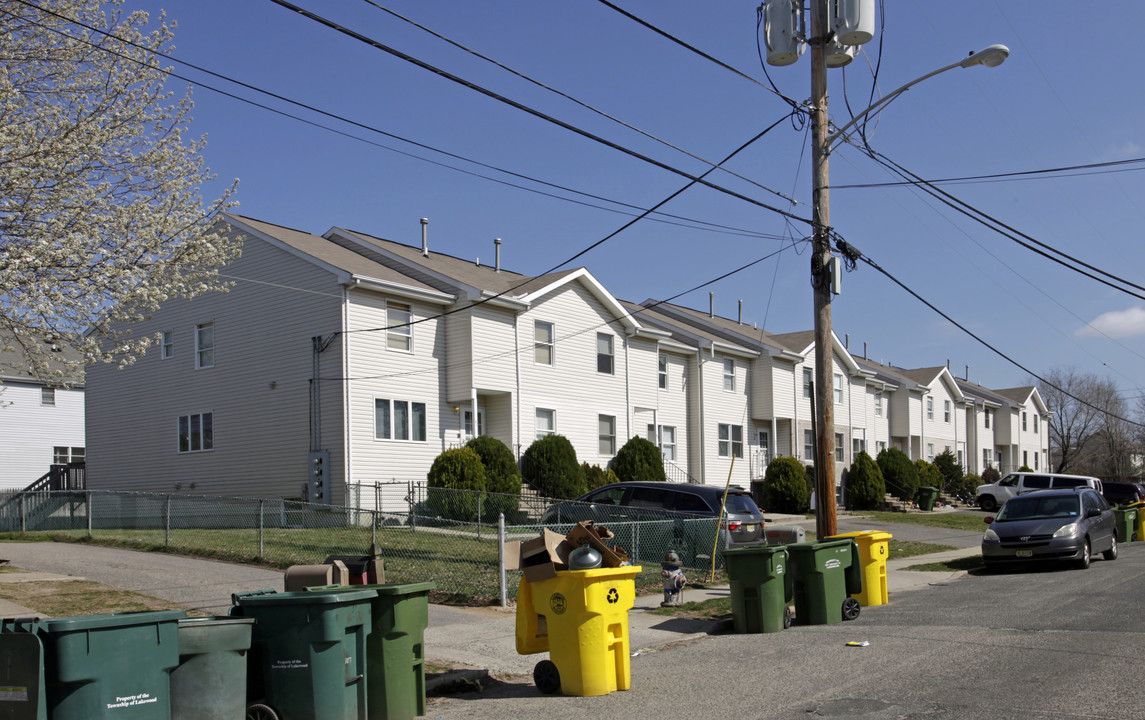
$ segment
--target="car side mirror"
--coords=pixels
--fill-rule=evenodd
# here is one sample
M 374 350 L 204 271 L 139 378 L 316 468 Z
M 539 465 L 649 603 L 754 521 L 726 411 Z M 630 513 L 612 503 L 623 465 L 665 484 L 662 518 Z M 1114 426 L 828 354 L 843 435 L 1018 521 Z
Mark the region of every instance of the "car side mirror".
M 1088 510 L 1086 517 L 1099 517 L 1102 513 L 1101 509 L 1092 508 Z
M 995 519 L 994 516 L 986 516 L 983 520 L 985 524 L 989 524 L 993 523 L 994 519 Z

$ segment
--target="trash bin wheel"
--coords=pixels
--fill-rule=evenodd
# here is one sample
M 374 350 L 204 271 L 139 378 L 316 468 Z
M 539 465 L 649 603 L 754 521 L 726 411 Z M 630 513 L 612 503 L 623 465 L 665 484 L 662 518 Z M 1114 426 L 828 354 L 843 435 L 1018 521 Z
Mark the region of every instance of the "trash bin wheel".
M 859 616 L 861 607 L 859 601 L 852 597 L 849 597 L 844 600 L 842 607 L 842 619 L 848 621 L 856 619 Z
M 280 720 L 280 716 L 270 707 L 261 703 L 253 703 L 247 706 L 246 715 L 246 720 Z
M 556 665 L 550 660 L 542 660 L 536 664 L 533 673 L 534 682 L 537 688 L 544 694 L 554 694 L 560 690 L 560 680 L 559 671 Z
M 785 605 L 783 613 L 783 628 L 786 629 L 790 628 L 792 624 L 792 618 L 791 611 L 790 607 L 786 606 Z

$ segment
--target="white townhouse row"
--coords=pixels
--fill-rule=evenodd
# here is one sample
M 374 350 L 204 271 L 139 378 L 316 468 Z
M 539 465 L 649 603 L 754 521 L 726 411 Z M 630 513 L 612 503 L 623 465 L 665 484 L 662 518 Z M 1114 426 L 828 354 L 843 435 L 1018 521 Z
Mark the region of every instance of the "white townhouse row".
M 220 220 L 243 245 L 242 254 L 222 272 L 234 284 L 230 291 L 167 303 L 148 320 L 130 326 L 133 333 L 160 338 L 159 346 L 125 369 L 96 364 L 87 370 L 87 476 L 89 487 L 242 496 L 315 498 L 314 470 L 321 466 L 326 501 L 341 505 L 355 497 L 352 485 L 423 480 L 436 455 L 478 434 L 494 435 L 520 456 L 535 439 L 554 432 L 568 437 L 581 461 L 606 467 L 622 444 L 636 434 L 660 446 L 670 479 L 715 484 L 752 482 L 777 454 L 812 460 L 813 334 L 774 335 L 714 314 L 654 301 L 637 304 L 618 300 L 584 268 L 531 277 L 502 269 L 498 240 L 492 266 L 431 251 L 424 221 L 420 248 L 335 227 L 319 236 L 228 213 Z M 918 459 L 952 449 L 970 471 L 980 472 L 985 462 L 1007 471 L 1029 457 L 1031 467 L 1046 463 L 1046 410 L 1035 390 L 989 391 L 955 379 L 947 369 L 901 370 L 853 357 L 837 339 L 833 340 L 837 478 L 858 452 L 896 446 Z M 1017 430 L 1018 417 L 1033 417 L 1033 431 Z

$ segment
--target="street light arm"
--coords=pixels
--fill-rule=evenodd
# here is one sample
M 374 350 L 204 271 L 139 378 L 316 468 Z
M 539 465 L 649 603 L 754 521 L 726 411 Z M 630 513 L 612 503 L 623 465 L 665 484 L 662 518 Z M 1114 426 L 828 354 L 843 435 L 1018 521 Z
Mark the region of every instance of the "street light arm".
M 881 108 L 917 84 L 937 75 L 956 68 L 964 68 L 979 65 L 994 67 L 1001 64 L 1008 57 L 1009 49 L 1003 45 L 991 45 L 984 50 L 974 53 L 960 61 L 935 70 L 909 82 L 888 94 L 852 118 L 852 120 L 827 137 L 828 152 L 837 141 L 844 138 L 847 131 L 872 112 Z

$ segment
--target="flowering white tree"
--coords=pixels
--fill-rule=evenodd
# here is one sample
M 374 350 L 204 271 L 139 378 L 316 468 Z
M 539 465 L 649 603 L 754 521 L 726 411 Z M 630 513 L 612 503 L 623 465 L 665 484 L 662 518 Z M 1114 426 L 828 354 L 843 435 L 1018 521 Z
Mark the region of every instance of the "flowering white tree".
M 165 300 L 225 289 L 216 269 L 239 254 L 238 243 L 211 229 L 214 216 L 229 205 L 234 186 L 205 206 L 199 188 L 213 177 L 202 163 L 203 138 L 186 140 L 192 105 L 189 88 L 180 100 L 163 87 L 167 77 L 162 64 L 171 47 L 172 27 L 163 18 L 150 30 L 147 12 L 122 13 L 120 0 L 102 3 L 97 0 L 0 0 L 0 331 L 0 350 L 15 350 L 35 377 L 60 382 L 77 375 L 85 361 L 131 363 L 155 338 L 133 336 L 123 328 L 144 317 Z M 79 353 L 52 353 L 52 343 L 72 345 Z

